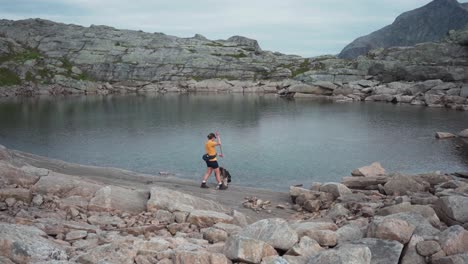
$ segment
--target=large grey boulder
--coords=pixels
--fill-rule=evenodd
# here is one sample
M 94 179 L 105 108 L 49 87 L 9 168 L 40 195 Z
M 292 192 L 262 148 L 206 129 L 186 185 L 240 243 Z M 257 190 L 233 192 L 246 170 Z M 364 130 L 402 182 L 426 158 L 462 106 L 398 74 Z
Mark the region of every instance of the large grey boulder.
M 385 184 L 389 181 L 389 177 L 385 176 L 376 176 L 360 177 L 356 177 L 352 176 L 354 177 L 343 177 L 342 179 L 342 183 L 346 186 L 351 189 L 369 189 L 369 188 L 378 190 L 377 186 L 380 184 L 381 185 Z
M 260 263 L 263 258 L 269 256 L 273 256 L 278 255 L 274 248 L 268 244 L 262 241 L 237 235 L 229 237 L 223 249 L 223 254 L 228 258 L 233 261 L 252 263 Z
M 150 198 L 147 203 L 147 211 L 156 211 L 160 209 L 166 210 L 172 212 L 177 211 L 190 212 L 194 210 L 228 211 L 218 203 L 214 201 L 196 197 L 188 194 L 172 190 L 165 188 L 155 186 L 151 188 L 150 194 Z
M 437 228 L 433 227 L 425 217 L 418 213 L 412 212 L 401 212 L 403 213 L 398 213 L 389 215 L 384 217 L 385 218 L 390 218 L 403 220 L 415 227 L 416 227 L 414 230 L 414 234 L 421 236 L 435 236 L 440 232 Z
M 102 186 L 95 182 L 78 177 L 71 176 L 54 172 L 51 171 L 48 176 L 41 177 L 37 183 L 33 186 L 32 191 L 40 194 L 47 195 L 55 195 L 61 198 L 72 196 L 80 196 L 84 197 L 89 198 L 93 197 L 97 190 L 99 190 Z
M 429 241 L 422 241 L 417 244 L 416 247 L 417 252 L 422 256 L 430 256 L 440 251 L 442 249 L 441 248 L 440 244 L 436 241 L 432 240 L 427 240 Z
M 286 252 L 285 255 L 304 256 L 311 256 L 325 249 L 321 247 L 317 241 L 309 237 L 305 236 L 301 238 L 299 242 Z
M 266 219 L 258 221 L 252 224 L 247 226 L 241 231 L 239 233 L 240 236 L 246 237 L 263 241 L 269 244 L 277 249 L 284 250 L 288 250 L 294 246 L 298 242 L 299 238 L 295 230 L 289 226 L 289 225 L 285 220 L 277 218 L 271 219 Z
M 463 253 L 465 254 L 461 254 L 443 257 L 432 259 L 431 262 L 433 264 L 463 264 L 468 263 L 468 253 Z
M 367 233 L 367 237 L 391 240 L 395 240 L 405 245 L 410 240 L 415 228 L 416 227 L 403 220 L 394 218 L 380 218 L 376 217 L 369 225 Z
M 15 184 L 24 187 L 29 187 L 34 184 L 38 181 L 40 177 L 36 175 L 28 173 L 14 166 L 10 163 L 4 160 L 0 160 L 0 186 L 7 185 L 11 185 Z
M 88 209 L 92 211 L 108 211 L 117 210 L 126 212 L 137 213 L 141 212 L 146 211 L 146 206 L 148 194 L 146 191 L 133 190 L 121 187 L 113 186 L 106 186 L 98 190 L 97 190 L 93 198 L 89 201 Z
M 359 245 L 346 244 L 334 249 L 319 252 L 319 253 L 313 256 L 308 260 L 307 264 L 327 264 L 331 263 L 340 264 L 370 264 L 372 255 L 370 250 L 367 246 Z
M 324 184 L 320 186 L 320 191 L 323 192 L 331 193 L 334 197 L 335 198 L 337 198 L 343 195 L 350 194 L 352 193 L 351 190 L 344 185 L 343 184 L 330 182 L 331 183 L 324 183 Z
M 450 196 L 442 197 L 436 202 L 435 207 L 437 213 L 440 218 L 449 225 L 463 224 L 468 222 L 468 197 L 462 196 L 454 195 Z
M 388 195 L 404 195 L 409 194 L 415 192 L 423 192 L 425 189 L 425 187 L 410 176 L 401 175 L 398 175 L 391 177 L 388 181 L 384 186 L 385 193 Z
M 371 238 L 364 238 L 354 241 L 350 241 L 351 244 L 362 245 L 366 246 L 370 249 L 371 253 L 371 264 L 398 264 L 403 249 L 403 245 L 397 241 L 391 240 L 387 240 Z
M 424 239 L 424 238 L 418 235 L 412 235 L 411 239 L 404 249 L 400 263 L 403 264 L 424 264 L 426 263 L 425 259 L 426 258 L 417 253 L 417 247 L 416 249 L 417 244 L 425 240 Z
M 306 221 L 304 222 L 300 222 L 292 223 L 291 226 L 297 233 L 299 237 L 308 236 L 306 235 L 312 231 L 321 230 L 329 230 L 334 231 L 338 230 L 338 226 L 334 223 L 330 221 Z
M 410 212 L 417 213 L 421 215 L 427 219 L 433 226 L 438 227 L 440 226 L 440 221 L 436 213 L 432 207 L 425 205 L 412 205 L 412 204 L 408 202 L 405 202 L 391 206 L 385 207 L 377 211 L 377 215 L 385 216 L 404 212 Z
M 439 242 L 442 248 L 447 255 L 452 255 L 464 253 L 468 252 L 468 231 L 462 227 L 455 225 L 457 226 L 452 226 L 441 232 Z
M 52 242 L 46 238 L 48 236 L 43 232 L 35 227 L 11 224 L 0 223 L 0 256 L 4 256 L 17 263 L 35 263 L 40 261 L 53 260 L 67 260 L 68 256 L 64 248 Z

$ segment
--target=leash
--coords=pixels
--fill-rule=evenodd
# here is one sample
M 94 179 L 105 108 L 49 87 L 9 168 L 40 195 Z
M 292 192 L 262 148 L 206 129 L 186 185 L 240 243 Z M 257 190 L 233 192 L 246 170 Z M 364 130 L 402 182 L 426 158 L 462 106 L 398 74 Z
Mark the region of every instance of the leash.
M 220 152 L 220 153 L 222 157 L 220 158 L 224 159 L 223 151 L 222 150 L 221 139 L 218 131 L 216 131 L 216 136 L 217 134 L 218 141 L 220 145 L 219 144 Z M 225 167 L 223 166 L 223 162 L 221 159 L 220 164 L 221 162 L 221 167 Z

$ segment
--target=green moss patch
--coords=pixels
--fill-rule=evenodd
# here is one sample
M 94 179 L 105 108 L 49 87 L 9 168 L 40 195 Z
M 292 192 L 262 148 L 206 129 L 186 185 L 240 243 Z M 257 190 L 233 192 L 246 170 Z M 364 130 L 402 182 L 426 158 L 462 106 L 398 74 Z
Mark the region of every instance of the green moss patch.
M 5 68 L 0 68 L 0 86 L 6 86 L 17 85 L 21 84 L 21 80 L 17 74 L 10 70 Z
M 19 53 L 12 54 L 5 56 L 0 57 L 0 63 L 8 62 L 12 61 L 11 62 L 23 63 L 29 60 L 32 60 L 40 58 L 41 56 L 39 52 L 35 50 L 26 50 L 26 51 Z
M 300 64 L 299 68 L 292 71 L 292 77 L 294 77 L 298 75 L 306 72 L 310 70 L 309 65 L 309 59 L 306 59 Z

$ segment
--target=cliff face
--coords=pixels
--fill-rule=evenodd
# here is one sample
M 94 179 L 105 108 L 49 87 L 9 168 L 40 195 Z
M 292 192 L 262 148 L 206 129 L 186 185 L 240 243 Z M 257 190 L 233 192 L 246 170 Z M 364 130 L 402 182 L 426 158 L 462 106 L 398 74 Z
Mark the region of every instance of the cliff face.
M 286 78 L 294 75 L 304 61 L 302 57 L 270 52 L 261 50 L 256 40 L 249 39 L 241 36 L 234 36 L 226 40 L 209 40 L 200 35 L 189 38 L 180 38 L 159 33 L 146 33 L 141 31 L 121 30 L 105 26 L 96 26 L 86 27 L 62 24 L 40 19 L 30 19 L 17 21 L 0 20 L 0 36 L 3 43 L 9 42 L 14 44 L 0 46 L 0 53 L 17 54 L 11 47 L 18 46 L 26 50 L 33 51 L 41 55 L 51 67 L 61 67 L 60 62 L 76 66 L 94 80 L 114 82 L 121 81 L 156 81 L 199 80 L 214 78 L 221 78 L 243 80 Z
M 468 5 L 459 3 L 455 0 L 435 0 L 430 3 L 420 8 L 404 13 L 397 17 L 394 23 L 368 35 L 358 38 L 344 48 L 339 55 L 340 58 L 355 58 L 361 55 L 365 55 L 368 51 L 378 48 L 385 48 L 397 46 L 411 46 L 420 43 L 438 41 L 446 37 L 449 30 L 457 30 L 462 28 L 468 24 Z

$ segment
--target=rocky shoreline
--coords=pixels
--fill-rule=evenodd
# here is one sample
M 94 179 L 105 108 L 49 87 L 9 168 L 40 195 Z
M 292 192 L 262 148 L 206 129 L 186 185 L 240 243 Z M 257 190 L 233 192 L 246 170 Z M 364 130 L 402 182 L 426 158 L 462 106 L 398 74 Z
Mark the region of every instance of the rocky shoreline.
M 337 102 L 383 102 L 397 104 L 406 104 L 468 111 L 468 86 L 462 83 L 452 82 L 445 82 L 439 79 L 416 82 L 399 82 L 383 83 L 379 81 L 362 79 L 344 84 L 325 81 L 317 81 L 307 84 L 296 80 L 274 81 L 260 81 L 256 82 L 246 81 L 231 81 L 223 79 L 211 79 L 202 81 L 188 81 L 149 83 L 113 83 L 115 84 L 78 81 L 62 84 L 31 86 L 17 86 L 3 87 L 0 91 L 0 97 L 59 95 L 93 95 L 128 94 L 201 93 L 238 93 L 275 94 L 281 97 L 300 99 L 306 98 L 331 100 Z
M 331 263 L 468 263 L 468 171 L 454 174 L 430 173 L 415 175 L 389 174 L 377 163 L 354 170 L 351 176 L 343 178 L 341 183 L 314 183 L 311 187 L 291 186 L 288 194 L 249 189 L 243 193 L 233 185 L 221 195 L 217 190 L 200 191 L 198 185 L 157 176 L 143 175 L 117 169 L 93 167 L 67 163 L 0 147 L 0 263 L 53 263 L 57 264 L 76 263 L 210 263 L 292 263 L 296 264 Z

